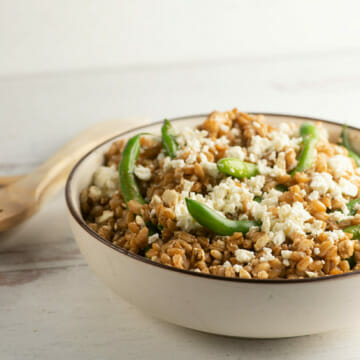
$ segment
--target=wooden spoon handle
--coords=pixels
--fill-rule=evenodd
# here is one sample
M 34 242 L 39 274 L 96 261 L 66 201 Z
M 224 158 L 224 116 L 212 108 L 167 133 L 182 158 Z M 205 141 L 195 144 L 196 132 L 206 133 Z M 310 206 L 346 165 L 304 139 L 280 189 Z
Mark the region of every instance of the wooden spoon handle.
M 56 193 L 64 184 L 72 168 L 79 159 L 89 151 L 98 145 L 110 138 L 135 126 L 142 125 L 150 122 L 148 118 L 129 118 L 110 121 L 102 122 L 82 132 L 74 138 L 44 163 L 37 168 L 31 173 L 22 178 L 13 185 L 21 188 L 29 194 L 32 193 L 37 207 Z

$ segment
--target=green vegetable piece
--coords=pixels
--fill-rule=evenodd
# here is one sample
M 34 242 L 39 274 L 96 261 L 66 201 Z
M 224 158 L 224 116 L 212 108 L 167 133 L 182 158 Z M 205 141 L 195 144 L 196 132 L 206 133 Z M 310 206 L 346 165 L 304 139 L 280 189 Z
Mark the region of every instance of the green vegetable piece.
M 357 208 L 356 210 L 357 205 L 360 205 L 360 198 L 356 199 L 355 199 L 348 202 L 347 205 L 346 205 L 349 211 L 351 216 L 354 216 L 357 212 Z
M 174 134 L 175 132 L 173 127 L 169 120 L 165 119 L 163 125 L 161 129 L 162 137 L 162 143 L 163 147 L 165 150 L 166 154 L 172 158 L 175 158 L 178 149 L 178 145 L 175 139 Z
M 249 178 L 257 175 L 259 172 L 257 165 L 255 164 L 243 161 L 237 158 L 223 158 L 218 161 L 217 164 L 219 171 L 230 176 L 241 179 L 245 178 Z
M 342 230 L 344 231 L 344 232 L 353 234 L 352 240 L 360 240 L 360 225 L 353 225 L 348 227 Z
M 348 155 L 349 157 L 354 159 L 356 163 L 357 166 L 360 167 L 360 157 L 356 152 L 351 144 L 348 132 L 348 126 L 345 124 L 344 124 L 342 129 L 341 136 L 341 145 L 347 149 L 348 151 Z
M 201 225 L 219 235 L 231 235 L 237 232 L 247 233 L 251 227 L 260 225 L 260 222 L 245 220 L 240 221 L 238 220 L 231 220 L 220 214 L 218 212 L 204 204 L 192 199 L 186 198 L 186 202 L 187 208 L 192 217 Z
M 152 222 L 148 221 L 150 222 L 146 222 L 146 226 L 148 229 L 148 235 L 150 236 L 156 234 L 154 233 L 159 233 L 159 230 L 156 225 L 155 226 Z
M 353 269 L 356 264 L 355 254 L 352 255 L 352 256 L 346 259 L 348 262 L 350 266 L 350 269 Z
M 263 200 L 261 196 L 255 196 L 253 200 L 259 203 Z
M 139 155 L 140 149 L 140 139 L 143 134 L 139 134 L 129 139 L 123 151 L 121 156 L 121 160 L 119 166 L 120 188 L 124 199 L 127 204 L 131 200 L 135 200 L 142 204 L 146 203 L 140 193 L 138 186 L 135 179 L 134 172 L 136 161 Z
M 302 150 L 299 157 L 297 166 L 295 168 L 291 173 L 292 177 L 297 172 L 302 172 L 308 169 L 312 166 L 314 158 L 315 148 L 317 143 L 319 139 L 319 132 L 317 128 L 314 124 L 308 123 L 303 123 L 300 128 L 300 134 L 303 140 L 302 142 L 303 146 Z
M 277 184 L 275 187 L 275 189 L 279 191 L 284 192 L 288 191 L 288 187 L 286 185 L 282 184 Z

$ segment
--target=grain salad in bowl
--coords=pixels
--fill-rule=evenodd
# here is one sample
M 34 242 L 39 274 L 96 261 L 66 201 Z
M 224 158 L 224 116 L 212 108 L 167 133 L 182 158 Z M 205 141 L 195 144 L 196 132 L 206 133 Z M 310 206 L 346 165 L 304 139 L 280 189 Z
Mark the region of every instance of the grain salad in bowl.
M 177 127 L 165 119 L 160 134 L 142 133 L 113 142 L 104 155 L 104 161 L 93 174 L 91 184 L 82 190 L 80 197 L 81 213 L 88 226 L 99 235 L 116 246 L 147 258 L 154 262 L 193 272 L 243 279 L 295 279 L 312 278 L 345 273 L 360 269 L 360 191 L 360 159 L 352 147 L 345 126 L 337 144 L 329 141 L 327 132 L 322 123 L 306 122 L 299 124 L 284 121 L 276 126 L 267 122 L 265 116 L 245 114 L 235 109 L 227 112 L 213 112 L 199 125 L 192 127 Z

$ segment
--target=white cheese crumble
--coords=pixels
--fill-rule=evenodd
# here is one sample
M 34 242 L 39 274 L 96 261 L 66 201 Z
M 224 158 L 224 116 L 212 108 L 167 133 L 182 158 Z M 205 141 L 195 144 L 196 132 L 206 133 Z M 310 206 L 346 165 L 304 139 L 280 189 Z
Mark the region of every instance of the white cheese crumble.
M 93 185 L 91 186 L 90 186 L 88 194 L 90 198 L 94 201 L 95 201 L 99 200 L 102 194 L 102 192 L 100 188 L 94 185 Z
M 100 188 L 102 192 L 102 194 L 106 195 L 110 197 L 118 190 L 119 186 L 119 177 L 118 172 L 115 167 L 100 166 L 95 172 L 93 176 L 93 184 Z
M 353 173 L 353 165 L 351 160 L 349 157 L 341 155 L 336 155 L 328 159 L 328 165 L 332 172 L 335 178 L 339 178 L 343 176 L 344 174 L 349 173 Z
M 229 261 L 225 261 L 223 265 L 224 269 L 225 268 L 231 267 L 231 263 Z
M 332 198 L 336 199 L 341 202 L 345 204 L 345 200 L 343 197 L 343 195 L 353 196 L 352 197 L 356 196 L 358 192 L 358 188 L 352 183 L 348 180 L 341 178 L 339 179 L 339 183 L 335 182 L 331 174 L 323 172 L 324 173 L 313 173 L 312 180 L 310 186 L 313 190 L 318 192 L 321 195 L 328 194 Z
M 306 271 L 305 270 L 305 274 L 310 278 L 314 278 L 319 276 L 318 275 L 316 272 Z
M 136 165 L 134 169 L 135 176 L 141 180 L 145 181 L 149 181 L 150 180 L 152 176 L 151 169 L 143 166 L 141 165 Z
M 240 271 L 243 267 L 242 265 L 236 264 L 232 266 L 234 267 L 233 268 L 236 273 L 239 273 Z
M 159 239 L 159 234 L 157 233 L 154 234 L 148 237 L 148 244 L 152 244 L 153 243 Z
M 281 256 L 285 259 L 289 259 L 292 253 L 292 251 L 290 250 L 281 250 Z
M 257 175 L 245 180 L 245 183 L 248 187 L 251 193 L 252 192 L 255 196 L 259 196 L 262 195 L 262 189 L 265 184 L 265 176 L 261 175 Z
M 341 178 L 339 182 L 340 187 L 342 192 L 344 195 L 348 195 L 352 197 L 354 197 L 356 196 L 358 192 L 358 188 L 352 183 L 350 181 L 343 178 Z
M 284 242 L 285 242 L 286 239 L 285 232 L 282 230 L 279 231 L 274 234 L 273 241 L 273 243 L 278 246 L 280 245 Z
M 140 226 L 144 226 L 145 224 L 145 223 L 142 217 L 138 215 L 137 215 L 135 219 L 136 224 Z
M 248 263 L 253 259 L 255 258 L 255 255 L 253 251 L 251 251 L 243 249 L 237 249 L 235 252 L 235 256 L 237 261 L 242 264 L 244 263 Z
M 177 191 L 168 189 L 162 194 L 162 198 L 165 204 L 170 207 L 174 206 L 178 200 L 180 195 L 179 194 Z
M 263 262 L 274 260 L 275 258 L 272 254 L 272 249 L 270 248 L 265 247 L 263 248 L 264 254 L 260 257 L 260 261 Z
M 309 194 L 308 199 L 312 201 L 314 200 L 318 200 L 320 197 L 320 195 L 318 191 L 315 190 L 313 191 Z
M 113 217 L 114 214 L 113 211 L 108 210 L 104 210 L 102 214 L 103 215 L 101 215 L 95 219 L 97 223 L 103 223 L 105 222 L 112 217 Z
M 245 156 L 245 152 L 243 150 L 240 146 L 232 146 L 234 147 L 229 147 L 226 152 L 226 157 L 237 158 L 241 160 L 244 160 Z
M 276 152 L 280 152 L 287 148 L 293 148 L 298 151 L 301 140 L 301 138 L 295 137 L 290 138 L 289 135 L 284 132 L 278 131 L 273 131 L 269 133 L 268 137 L 262 137 L 258 135 L 253 137 L 248 151 L 250 156 L 250 160 L 255 162 L 260 159 L 265 155 L 270 153 L 274 151 Z

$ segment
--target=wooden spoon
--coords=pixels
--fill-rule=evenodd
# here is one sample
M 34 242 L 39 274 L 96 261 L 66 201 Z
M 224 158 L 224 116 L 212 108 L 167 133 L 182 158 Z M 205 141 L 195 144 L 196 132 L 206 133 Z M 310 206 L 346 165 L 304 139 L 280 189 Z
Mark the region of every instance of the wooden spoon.
M 0 232 L 11 228 L 22 222 L 37 212 L 42 204 L 53 196 L 64 184 L 72 168 L 79 159 L 89 151 L 106 140 L 137 125 L 141 125 L 150 121 L 145 118 L 130 118 L 100 123 L 82 132 L 56 153 L 52 157 L 29 174 L 23 176 L 3 178 L 3 183 L 8 183 L 8 185 L 0 188 Z

